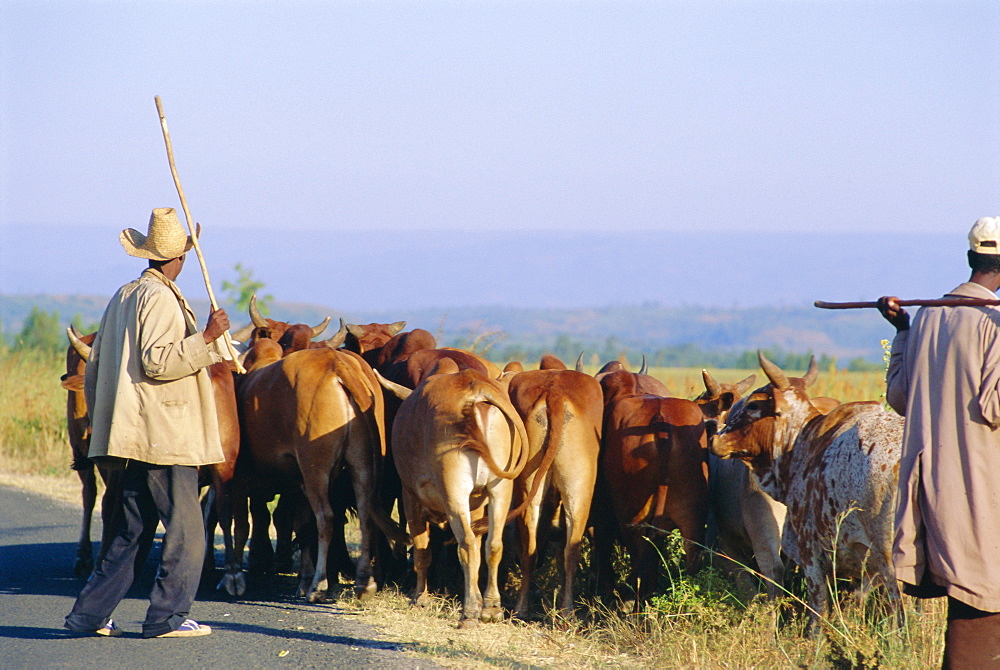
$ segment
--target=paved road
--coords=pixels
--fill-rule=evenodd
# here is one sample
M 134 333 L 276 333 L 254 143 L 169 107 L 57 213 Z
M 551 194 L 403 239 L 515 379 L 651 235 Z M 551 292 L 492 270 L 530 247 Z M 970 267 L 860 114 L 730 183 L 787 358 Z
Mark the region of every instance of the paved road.
M 153 557 L 113 616 L 126 633 L 122 638 L 77 637 L 62 629 L 62 623 L 83 583 L 71 574 L 80 509 L 22 489 L 0 486 L 0 668 L 80 668 L 108 670 L 144 667 L 214 668 L 259 668 L 282 667 L 309 668 L 428 668 L 433 664 L 405 655 L 401 645 L 378 641 L 376 631 L 333 604 L 311 605 L 291 597 L 294 586 L 289 579 L 270 585 L 254 584 L 240 602 L 231 602 L 214 591 L 214 583 L 204 586 L 192 610 L 192 617 L 213 627 L 213 634 L 205 637 L 143 640 L 140 633 L 160 542 L 154 548 Z

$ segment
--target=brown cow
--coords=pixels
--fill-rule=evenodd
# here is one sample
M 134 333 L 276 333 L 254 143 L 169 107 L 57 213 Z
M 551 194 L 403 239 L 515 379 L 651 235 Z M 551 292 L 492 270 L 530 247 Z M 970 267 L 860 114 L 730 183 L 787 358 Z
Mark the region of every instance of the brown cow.
M 527 618 L 529 589 L 540 545 L 544 544 L 545 525 L 539 526 L 544 504 L 561 506 L 566 528 L 566 539 L 563 553 L 564 583 L 561 601 L 563 616 L 573 617 L 573 582 L 580 559 L 581 543 L 588 519 L 595 485 L 600 447 L 603 404 L 600 383 L 585 373 L 563 369 L 547 369 L 517 373 L 510 379 L 508 390 L 511 401 L 524 423 L 528 439 L 529 453 L 527 463 L 515 482 L 515 501 L 523 512 L 519 519 L 521 539 L 521 581 L 516 610 L 521 618 Z M 545 518 L 552 519 L 554 515 L 546 512 Z
M 711 450 L 722 458 L 740 458 L 751 466 L 762 488 L 776 500 L 788 506 L 788 524 L 782 541 L 786 554 L 802 567 L 807 584 L 810 632 L 817 633 L 819 619 L 827 614 L 829 603 L 828 580 L 835 576 L 861 581 L 865 588 L 879 582 L 886 590 L 889 607 L 900 616 L 900 597 L 890 558 L 892 542 L 894 502 L 902 437 L 903 418 L 885 410 L 878 402 L 853 402 L 837 406 L 824 415 L 811 403 L 806 389 L 817 379 L 815 359 L 803 378 L 789 378 L 760 352 L 759 361 L 770 382 L 736 404 L 730 412 L 725 429 L 716 437 Z
M 413 391 L 380 377 L 383 386 L 403 399 L 393 427 L 393 456 L 398 471 L 403 475 L 403 503 L 414 548 L 414 568 L 417 580 L 412 602 L 423 606 L 429 599 L 427 577 L 430 560 L 430 523 L 448 523 L 456 538 L 465 581 L 461 627 L 502 619 L 497 573 L 502 555 L 502 535 L 513 492 L 513 481 L 523 469 L 528 456 L 528 440 L 521 420 L 500 384 L 475 370 L 460 370 L 452 359 L 446 359 Z M 482 516 L 485 506 L 489 519 L 487 542 L 488 582 L 484 600 L 479 585 L 481 541 L 472 528 L 473 520 Z
M 405 320 L 389 324 L 372 323 L 364 325 L 348 324 L 347 328 L 348 332 L 343 348 L 361 355 L 373 368 L 378 369 L 380 363 L 379 358 L 384 350 L 388 349 L 391 355 L 398 355 L 398 350 L 416 350 L 418 348 L 432 348 L 436 345 L 433 337 L 429 332 L 418 329 L 407 334 L 399 335 L 406 324 Z M 409 343 L 412 339 L 414 343 L 419 342 L 414 349 L 410 349 Z
M 95 566 L 92 543 L 90 539 L 93 513 L 96 504 L 97 486 L 94 462 L 89 459 L 90 427 L 88 411 L 83 390 L 86 365 L 96 333 L 81 335 L 72 326 L 66 329 L 70 344 L 67 350 L 67 372 L 61 378 L 63 388 L 68 391 L 67 406 L 67 431 L 72 453 L 71 467 L 79 476 L 82 488 L 82 517 L 81 528 L 73 574 L 79 577 L 87 577 Z M 120 494 L 120 486 L 114 481 L 109 486 L 108 477 L 115 477 L 120 480 L 120 473 L 97 467 L 105 487 L 101 510 L 102 518 L 102 537 L 97 563 L 102 559 L 117 526 L 115 515 L 120 506 L 114 498 Z
M 281 358 L 276 348 L 262 339 L 255 344 L 256 366 L 245 375 L 239 388 L 244 434 L 243 446 L 255 464 L 256 473 L 277 488 L 297 487 L 300 480 L 317 523 L 318 546 L 315 558 L 304 551 L 298 592 L 312 602 L 325 600 L 327 588 L 327 554 L 332 536 L 333 514 L 329 497 L 330 482 L 345 464 L 351 475 L 361 532 L 360 553 L 355 576 L 355 592 L 362 599 L 377 589 L 371 574 L 371 521 L 396 540 L 406 539 L 372 499 L 378 462 L 385 452 L 384 402 L 382 392 L 370 366 L 356 353 L 327 347 L 301 350 Z M 258 347 L 270 347 L 270 354 L 262 354 Z
M 312 347 L 322 346 L 321 343 L 316 343 L 312 341 L 326 330 L 331 318 L 327 317 L 317 326 L 308 326 L 304 324 L 292 324 L 267 318 L 261 315 L 256 305 L 256 294 L 250 298 L 249 311 L 253 327 L 257 329 L 264 328 L 268 330 L 270 339 L 277 341 L 286 356 L 293 352 Z M 340 332 L 333 336 L 340 340 L 335 346 L 340 346 L 344 333 Z M 341 319 L 341 331 L 345 331 L 345 324 Z
M 667 392 L 663 384 L 651 376 L 618 369 L 605 373 L 600 381 L 605 399 L 602 453 L 599 468 L 599 481 L 594 504 L 595 545 L 600 583 L 605 589 L 611 574 L 611 546 L 615 537 L 622 541 L 633 559 L 630 582 L 635 590 L 637 608 L 656 583 L 658 556 L 649 541 L 651 527 L 663 532 L 679 529 L 684 541 L 687 569 L 692 572 L 699 566 L 708 512 L 707 434 L 703 413 L 697 404 L 689 400 L 664 397 L 654 391 Z M 614 522 L 610 521 L 606 507 L 613 511 Z

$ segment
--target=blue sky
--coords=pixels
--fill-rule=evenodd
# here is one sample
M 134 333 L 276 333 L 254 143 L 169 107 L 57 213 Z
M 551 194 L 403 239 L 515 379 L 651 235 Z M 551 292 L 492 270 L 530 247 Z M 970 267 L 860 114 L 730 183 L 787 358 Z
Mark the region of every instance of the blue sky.
M 3 1 L 1 147 L 4 225 L 103 223 L 141 227 L 153 206 L 176 203 L 153 101 L 162 96 L 191 213 L 207 225 L 333 229 L 532 229 L 901 230 L 939 231 L 1000 209 L 1000 3 L 992 2 L 192 2 Z
M 1000 2 L 897 2 L 890 1 L 616 2 L 208 2 L 4 0 L 0 6 L 0 242 L 42 225 L 71 227 L 101 225 L 110 229 L 109 254 L 121 254 L 114 237 L 124 226 L 144 230 L 152 207 L 177 206 L 153 99 L 161 95 L 192 217 L 242 245 L 253 228 L 342 232 L 403 230 L 740 232 L 774 236 L 787 231 L 964 233 L 978 216 L 1000 214 Z

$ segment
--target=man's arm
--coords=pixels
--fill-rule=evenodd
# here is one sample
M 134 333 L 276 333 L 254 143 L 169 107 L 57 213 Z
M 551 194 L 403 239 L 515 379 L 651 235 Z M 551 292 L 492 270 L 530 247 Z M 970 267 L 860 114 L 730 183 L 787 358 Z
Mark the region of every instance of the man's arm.
M 222 359 L 208 347 L 205 332 L 198 332 L 178 340 L 177 335 L 187 330 L 182 312 L 175 296 L 168 291 L 149 291 L 140 298 L 137 307 L 138 347 L 144 371 L 150 378 L 163 381 L 172 381 L 192 374 Z M 228 319 L 224 312 L 210 321 L 210 335 L 223 325 L 228 325 Z
M 905 354 L 908 338 L 910 322 L 909 314 L 898 304 L 898 299 L 894 296 L 884 296 L 878 300 L 878 309 L 885 319 L 896 328 L 897 333 L 892 343 L 889 364 L 886 375 L 886 401 L 900 416 L 905 416 L 909 391 L 908 378 L 906 373 Z

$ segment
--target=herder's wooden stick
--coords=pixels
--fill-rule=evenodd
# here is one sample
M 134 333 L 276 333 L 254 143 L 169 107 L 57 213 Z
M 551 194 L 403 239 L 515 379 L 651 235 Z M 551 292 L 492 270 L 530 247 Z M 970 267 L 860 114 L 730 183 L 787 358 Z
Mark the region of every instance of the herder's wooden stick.
M 155 96 L 155 102 L 159 117 L 166 148 L 168 160 L 171 172 L 180 200 L 188 228 L 201 269 L 206 286 L 211 305 L 213 311 L 219 308 L 211 284 L 207 268 L 187 204 L 175 164 L 171 142 L 164 113 L 162 107 L 160 96 Z M 247 372 L 240 363 L 229 333 L 227 329 L 222 336 L 238 372 L 243 373 Z
M 909 306 L 995 306 L 1000 305 L 1000 300 L 996 299 L 974 298 L 941 298 L 939 299 L 923 299 L 897 300 L 897 304 L 902 307 Z M 833 302 L 815 301 L 814 306 L 818 308 L 828 309 L 878 308 L 878 302 Z

